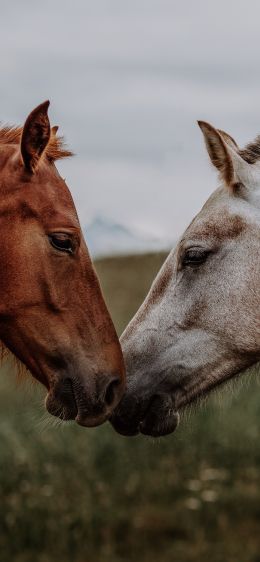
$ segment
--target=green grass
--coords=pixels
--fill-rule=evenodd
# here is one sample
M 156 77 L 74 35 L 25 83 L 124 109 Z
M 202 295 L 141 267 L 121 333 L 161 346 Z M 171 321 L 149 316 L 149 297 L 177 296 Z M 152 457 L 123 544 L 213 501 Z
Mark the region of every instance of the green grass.
M 1 562 L 202 562 L 260 562 L 260 390 L 256 379 L 249 380 L 239 393 L 224 392 L 222 397 L 211 397 L 208 403 L 190 416 L 174 435 L 155 441 L 142 436 L 127 439 L 116 434 L 109 425 L 89 431 L 72 424 L 58 427 L 47 427 L 42 403 L 43 393 L 38 385 L 17 385 L 11 369 L 5 369 L 0 379 L 0 558 Z M 164 257 L 151 255 L 128 258 L 108 259 L 97 262 L 97 268 L 108 303 L 117 327 L 120 332 L 142 300 Z

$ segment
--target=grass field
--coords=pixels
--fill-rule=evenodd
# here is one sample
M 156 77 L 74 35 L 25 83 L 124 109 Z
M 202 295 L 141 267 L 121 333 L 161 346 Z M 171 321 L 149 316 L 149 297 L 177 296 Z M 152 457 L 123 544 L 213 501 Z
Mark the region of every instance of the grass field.
M 256 379 L 247 379 L 241 389 L 212 397 L 204 407 L 192 413 L 174 435 L 155 441 L 142 436 L 127 439 L 116 434 L 110 426 L 89 430 L 70 424 L 58 427 L 46 425 L 46 416 L 42 405 L 44 392 L 35 384 L 17 385 L 11 367 L 4 369 L 0 381 L 0 562 L 260 562 L 260 389 Z M 144 256 L 101 260 L 96 264 L 109 307 L 117 327 L 120 332 L 140 303 L 163 259 L 163 255 Z

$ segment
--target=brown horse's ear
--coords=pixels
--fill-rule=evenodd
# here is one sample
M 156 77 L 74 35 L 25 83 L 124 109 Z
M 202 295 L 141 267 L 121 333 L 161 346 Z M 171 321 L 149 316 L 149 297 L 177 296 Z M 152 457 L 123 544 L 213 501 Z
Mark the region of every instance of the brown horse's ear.
M 59 128 L 59 126 L 54 126 L 51 128 L 51 132 L 53 136 L 55 136 Z
M 37 166 L 42 155 L 48 144 L 51 133 L 50 124 L 47 112 L 50 103 L 49 101 L 45 101 L 33 110 L 28 116 L 24 125 L 21 140 L 21 152 L 25 168 L 32 173 L 36 170 Z

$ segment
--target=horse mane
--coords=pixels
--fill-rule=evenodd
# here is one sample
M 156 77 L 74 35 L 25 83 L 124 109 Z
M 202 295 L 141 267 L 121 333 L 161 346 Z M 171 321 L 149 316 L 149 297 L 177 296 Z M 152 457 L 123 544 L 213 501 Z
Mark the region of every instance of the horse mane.
M 255 140 L 252 142 L 246 145 L 244 149 L 239 149 L 239 154 L 246 162 L 250 164 L 254 164 L 259 158 L 260 160 L 260 136 L 257 136 Z
M 56 132 L 57 128 L 55 126 L 52 130 L 50 139 L 45 151 L 45 154 L 51 162 L 68 157 L 73 156 L 72 152 L 66 148 L 66 145 L 62 136 L 56 136 Z M 9 126 L 5 125 L 5 126 L 0 127 L 0 144 L 16 144 L 20 143 L 21 136 L 23 128 L 19 126 Z
M 7 363 L 9 363 L 12 367 L 15 373 L 19 380 L 23 379 L 23 378 L 28 376 L 28 373 L 30 376 L 30 373 L 28 369 L 23 362 L 15 356 L 5 345 L 1 340 L 0 343 L 0 368 L 2 368 Z

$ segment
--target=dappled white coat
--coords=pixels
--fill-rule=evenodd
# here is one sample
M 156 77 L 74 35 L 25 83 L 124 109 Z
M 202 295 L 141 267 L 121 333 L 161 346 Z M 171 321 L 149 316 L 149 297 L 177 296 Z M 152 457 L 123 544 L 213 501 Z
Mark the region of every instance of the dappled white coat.
M 181 238 L 177 246 L 170 254 L 156 278 L 146 299 L 122 335 L 121 342 L 127 370 L 127 393 L 114 419 L 114 424 L 119 433 L 134 434 L 139 431 L 156 436 L 173 431 L 178 423 L 178 411 L 224 381 L 240 373 L 260 360 L 260 316 L 259 312 L 260 296 L 259 290 L 260 270 L 260 142 L 259 138 L 245 149 L 240 151 L 235 142 L 230 136 L 206 123 L 199 121 L 211 160 L 220 173 L 221 185 L 212 195 Z

